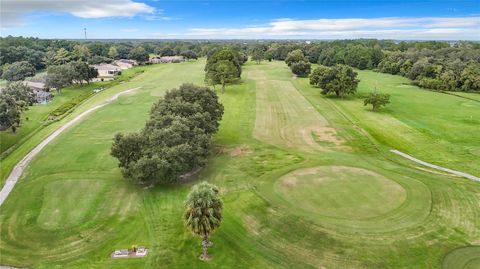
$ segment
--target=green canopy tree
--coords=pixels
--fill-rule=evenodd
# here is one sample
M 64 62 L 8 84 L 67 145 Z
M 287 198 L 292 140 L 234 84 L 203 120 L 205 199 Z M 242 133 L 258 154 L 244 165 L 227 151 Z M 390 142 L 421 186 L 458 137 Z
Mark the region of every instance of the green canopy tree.
M 43 63 L 47 68 L 52 65 L 55 65 L 56 59 L 56 52 L 53 50 L 48 50 L 44 55 L 44 57 L 42 59 Z
M 72 72 L 73 77 L 73 81 L 74 80 L 82 85 L 85 81 L 88 85 L 92 79 L 97 77 L 98 76 L 98 72 L 95 68 L 90 66 L 86 63 L 85 62 L 77 61 L 78 62 L 74 62 L 70 63 L 74 72 Z
M 230 61 L 226 60 L 222 60 L 217 62 L 207 71 L 206 76 L 206 82 L 212 85 L 216 85 L 218 84 L 222 86 L 222 93 L 224 93 L 226 85 L 233 82 L 238 79 L 237 75 L 238 71 L 234 64 Z
M 378 92 L 376 90 L 372 92 L 368 94 L 368 95 L 364 100 L 364 106 L 366 106 L 370 104 L 372 105 L 372 109 L 373 111 L 377 111 L 381 106 L 385 106 L 390 103 L 390 96 L 389 94 L 385 94 Z
M 12 96 L 17 101 L 15 102 L 23 104 L 26 106 L 31 106 L 35 103 L 36 99 L 36 96 L 33 90 L 29 87 L 23 82 L 21 81 L 16 81 L 18 82 L 14 82 L 8 83 L 8 84 L 3 90 L 2 88 L 2 93 L 5 94 Z M 29 107 L 25 107 L 26 110 Z
M 308 61 L 301 50 L 297 49 L 288 53 L 286 58 L 285 60 L 286 64 L 290 67 L 293 63 L 296 63 L 302 61 L 306 62 Z
M 5 80 L 10 81 L 19 81 L 24 79 L 27 77 L 34 76 L 35 74 L 35 69 L 33 65 L 26 61 L 22 61 L 18 62 L 15 62 L 9 65 L 5 65 L 2 76 Z
M 149 60 L 149 55 L 147 51 L 141 46 L 137 46 L 130 51 L 129 58 L 132 59 L 133 59 L 139 62 L 145 62 Z
M 227 61 L 231 62 L 234 66 L 236 70 L 235 75 L 239 79 L 241 75 L 241 64 L 239 61 L 239 57 L 240 59 L 239 53 L 230 48 L 224 48 L 220 50 L 216 50 L 207 57 L 207 62 L 205 68 L 206 73 L 207 73 L 212 69 L 213 69 L 216 63 L 222 61 Z
M 118 59 L 119 54 L 117 48 L 115 46 L 111 46 L 109 49 L 108 53 L 108 57 L 112 59 Z
M 307 77 L 310 73 L 311 69 L 311 65 L 309 62 L 301 61 L 299 62 L 292 63 L 290 67 L 292 71 L 292 73 L 300 77 Z
M 68 52 L 65 48 L 61 48 L 57 50 L 55 56 L 55 64 L 65 64 L 71 60 L 71 55 L 69 51 Z
M 357 73 L 350 67 L 345 65 L 336 65 L 332 67 L 320 66 L 315 69 L 310 76 L 310 84 L 321 88 L 324 95 L 333 93 L 337 96 L 342 98 L 346 95 L 355 93 L 358 85 Z
M 462 71 L 461 76 L 461 80 L 463 85 L 462 88 L 465 91 L 475 91 L 480 92 L 480 64 L 476 63 L 471 63 Z
M 81 44 L 78 44 L 73 47 L 73 55 L 75 58 L 76 59 L 81 61 L 85 61 L 92 56 L 89 48 L 85 45 Z
M 17 103 L 14 97 L 8 94 L 0 93 L 0 129 L 5 130 L 9 128 L 15 133 L 17 128 L 20 124 L 21 114 L 22 109 Z
M 195 59 L 195 61 L 198 57 L 197 53 L 195 51 L 191 50 L 186 50 L 184 51 L 183 51 L 179 54 L 182 56 L 186 59 L 188 60 L 193 59 Z
M 265 57 L 265 55 L 266 47 L 262 45 L 258 45 L 254 47 L 252 51 L 252 60 L 256 62 L 258 65 Z
M 215 230 L 219 228 L 222 220 L 223 202 L 219 195 L 219 190 L 216 186 L 206 182 L 202 182 L 194 186 L 188 195 L 185 204 L 184 220 L 187 227 L 192 233 L 201 237 L 202 239 L 202 253 L 199 259 L 206 260 L 210 259 L 208 252 L 208 247 L 212 244 L 209 239 L 209 237 Z
M 119 133 L 115 136 L 111 151 L 111 155 L 117 158 L 122 172 L 125 177 L 137 183 L 143 184 L 172 183 L 176 182 L 185 174 L 205 165 L 209 151 L 212 134 L 218 130 L 219 123 L 223 114 L 223 106 L 218 102 L 218 98 L 214 92 L 206 87 L 201 87 L 190 84 L 184 84 L 178 89 L 174 89 L 168 92 L 165 97 L 152 107 L 150 118 L 141 132 L 125 135 Z
M 47 88 L 55 88 L 59 93 L 61 90 L 61 88 L 66 87 L 64 86 L 70 85 L 75 78 L 75 70 L 72 65 L 68 64 L 64 64 L 66 65 L 55 65 L 49 66 L 47 70 L 46 85 Z

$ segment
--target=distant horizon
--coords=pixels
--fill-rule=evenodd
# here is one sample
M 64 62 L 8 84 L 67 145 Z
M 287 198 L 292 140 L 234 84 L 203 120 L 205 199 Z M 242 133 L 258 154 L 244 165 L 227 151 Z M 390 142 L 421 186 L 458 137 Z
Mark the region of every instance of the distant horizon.
M 84 28 L 87 28 L 87 37 L 94 39 L 182 39 L 227 40 L 232 39 L 251 40 L 316 40 L 361 39 L 465 41 L 480 41 L 480 5 L 478 0 L 444 1 L 432 1 L 407 0 L 399 2 L 383 0 L 335 1 L 331 0 L 315 1 L 269 1 L 265 0 L 251 1 L 190 1 L 128 0 L 106 0 L 100 1 L 86 0 L 53 1 L 47 0 L 2 0 L 1 17 L 1 36 L 34 36 L 44 39 L 84 39 Z
M 133 41 L 137 40 L 146 41 L 164 41 L 168 42 L 173 41 L 211 41 L 215 42 L 232 41 L 268 41 L 302 41 L 306 42 L 311 41 L 313 42 L 318 41 L 334 41 L 357 40 L 376 40 L 383 41 L 406 42 L 467 42 L 480 43 L 480 40 L 471 39 L 471 40 L 466 39 L 462 40 L 456 39 L 400 39 L 374 38 L 342 38 L 332 39 L 296 38 L 285 39 L 279 38 L 249 38 L 212 38 L 208 39 L 196 38 L 126 38 L 89 38 L 85 39 L 79 38 L 45 38 L 33 36 L 15 36 L 11 35 L 5 36 L 0 35 L 0 38 L 4 38 L 11 37 L 17 38 L 21 37 L 26 38 L 34 38 L 44 40 L 57 40 L 80 41 L 88 42 L 89 41 Z

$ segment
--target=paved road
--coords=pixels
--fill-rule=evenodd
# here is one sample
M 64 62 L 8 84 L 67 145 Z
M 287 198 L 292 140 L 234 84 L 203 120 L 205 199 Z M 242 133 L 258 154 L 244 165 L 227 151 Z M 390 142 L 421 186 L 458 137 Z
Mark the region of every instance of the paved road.
M 114 101 L 121 95 L 129 93 L 141 88 L 139 87 L 126 90 L 116 94 L 101 104 L 91 108 L 83 112 L 68 122 L 63 125 L 51 134 L 46 138 L 31 151 L 19 162 L 15 166 L 8 177 L 5 184 L 0 192 L 0 207 L 13 189 L 18 180 L 23 172 L 30 162 L 43 148 L 64 131 L 71 126 L 90 113 Z
M 405 158 L 428 167 L 432 168 L 449 173 L 463 177 L 474 181 L 479 181 L 480 183 L 480 178 L 470 174 L 446 168 L 429 163 L 415 158 L 407 154 L 397 150 L 391 150 L 389 151 Z

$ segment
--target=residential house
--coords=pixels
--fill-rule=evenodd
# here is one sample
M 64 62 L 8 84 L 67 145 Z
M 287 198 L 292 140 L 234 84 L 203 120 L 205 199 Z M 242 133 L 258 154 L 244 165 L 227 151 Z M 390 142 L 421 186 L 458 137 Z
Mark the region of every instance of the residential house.
M 161 56 L 163 57 L 158 56 L 154 56 L 150 58 L 149 62 L 152 63 L 156 64 L 161 63 L 177 63 L 185 61 L 185 59 L 181 56 Z
M 114 61 L 114 64 L 118 66 L 123 70 L 128 69 L 134 66 L 138 65 L 137 61 L 128 59 L 122 59 Z
M 45 83 L 38 81 L 25 81 L 25 84 L 32 89 L 36 96 L 36 103 L 43 104 L 44 104 L 48 103 L 51 99 L 51 95 L 47 88 L 46 89 Z
M 117 75 L 121 72 L 121 68 L 119 66 L 110 64 L 101 64 L 99 65 L 93 65 L 94 68 L 97 69 L 99 78 L 111 78 Z

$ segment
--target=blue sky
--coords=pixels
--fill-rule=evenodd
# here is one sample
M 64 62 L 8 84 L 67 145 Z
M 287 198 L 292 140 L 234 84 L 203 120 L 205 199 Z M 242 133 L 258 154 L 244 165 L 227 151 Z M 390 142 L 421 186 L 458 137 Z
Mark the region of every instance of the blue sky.
M 87 28 L 88 38 L 154 38 L 158 39 L 189 38 L 305 39 L 366 38 L 409 39 L 480 40 L 480 0 L 434 1 L 415 1 L 411 0 L 385 1 L 380 0 L 368 1 L 324 1 L 258 1 L 202 1 L 122 0 L 1 0 L 1 35 L 30 36 L 45 38 L 83 38 L 83 28 Z

